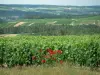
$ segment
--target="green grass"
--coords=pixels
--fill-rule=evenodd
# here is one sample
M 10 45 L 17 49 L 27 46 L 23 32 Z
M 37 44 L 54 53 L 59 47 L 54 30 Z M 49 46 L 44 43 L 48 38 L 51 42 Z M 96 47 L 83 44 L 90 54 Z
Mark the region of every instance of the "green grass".
M 80 20 L 100 20 L 100 15 L 98 16 L 93 16 L 84 18 L 80 18 Z

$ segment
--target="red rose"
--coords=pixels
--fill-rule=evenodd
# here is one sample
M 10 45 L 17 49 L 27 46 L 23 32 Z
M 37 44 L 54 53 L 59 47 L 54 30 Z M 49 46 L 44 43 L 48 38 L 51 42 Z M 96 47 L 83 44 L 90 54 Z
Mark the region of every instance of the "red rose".
M 46 60 L 41 60 L 41 63 L 46 63 Z
M 62 54 L 62 51 L 61 50 L 57 50 L 58 55 L 59 54 Z

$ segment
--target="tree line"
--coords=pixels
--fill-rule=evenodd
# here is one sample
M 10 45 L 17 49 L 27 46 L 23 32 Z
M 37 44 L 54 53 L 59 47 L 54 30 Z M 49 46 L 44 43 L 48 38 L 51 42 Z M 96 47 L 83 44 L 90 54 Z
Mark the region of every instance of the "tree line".
M 77 35 L 92 34 L 100 34 L 100 27 L 96 25 L 75 25 L 77 26 L 63 25 L 64 24 L 60 25 L 41 25 L 37 24 L 39 25 L 26 26 L 12 27 L 0 28 L 0 34 L 25 34 L 40 35 Z

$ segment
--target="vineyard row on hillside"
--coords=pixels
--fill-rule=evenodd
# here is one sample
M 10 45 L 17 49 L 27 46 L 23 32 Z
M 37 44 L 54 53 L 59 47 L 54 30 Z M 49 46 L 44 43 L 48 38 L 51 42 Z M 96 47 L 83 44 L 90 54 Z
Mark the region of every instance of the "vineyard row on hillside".
M 4 65 L 5 64 L 9 67 L 19 65 L 35 65 L 46 64 L 61 63 L 61 64 L 66 61 L 68 61 L 72 62 L 81 66 L 87 66 L 92 68 L 96 67 L 100 67 L 100 35 L 94 35 L 90 36 L 89 35 L 85 36 L 24 36 L 10 37 L 0 38 L 0 65 Z

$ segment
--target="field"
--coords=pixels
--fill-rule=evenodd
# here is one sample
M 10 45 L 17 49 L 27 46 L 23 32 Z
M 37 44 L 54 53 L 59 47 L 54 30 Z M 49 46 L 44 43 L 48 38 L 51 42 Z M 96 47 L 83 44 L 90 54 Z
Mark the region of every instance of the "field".
M 79 25 L 87 25 L 92 24 L 96 25 L 96 24 L 100 25 L 100 16 L 90 16 L 92 17 L 78 18 L 69 19 L 65 18 L 59 19 L 60 18 L 56 19 L 19 19 L 11 22 L 3 23 L 5 24 L 0 24 L 0 27 L 4 28 L 7 27 L 17 27 L 15 25 L 21 22 L 22 22 L 21 26 L 28 26 L 41 25 L 70 25 L 74 26 Z M 18 24 L 18 26 L 19 26 L 19 25 Z
M 46 66 L 42 65 L 43 66 L 36 66 L 22 67 L 18 67 L 18 66 L 13 68 L 7 69 L 9 68 L 0 68 L 0 74 L 3 75 L 100 75 L 100 72 L 94 71 L 90 71 L 88 68 L 84 67 L 74 66 L 70 64 L 66 63 L 62 64 L 64 65 L 60 65 L 58 64 L 52 67 L 53 66 L 48 66 L 50 67 Z
M 82 18 L 60 18 L 62 19 L 58 18 L 48 19 L 49 18 L 41 19 L 18 19 L 13 21 L 3 22 L 5 23 L 0 23 L 0 34 L 21 34 L 36 35 L 45 35 L 43 36 L 51 35 L 49 36 L 54 35 L 52 36 L 58 35 L 56 36 L 65 35 L 89 35 L 100 34 L 100 15 L 96 16 L 90 16 L 89 18 L 89 16 Z
M 100 25 L 100 6 L 66 6 L 46 5 L 6 5 L 0 4 L 0 75 L 51 75 L 100 75 Z

